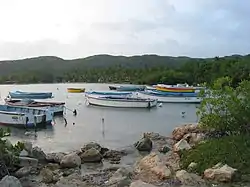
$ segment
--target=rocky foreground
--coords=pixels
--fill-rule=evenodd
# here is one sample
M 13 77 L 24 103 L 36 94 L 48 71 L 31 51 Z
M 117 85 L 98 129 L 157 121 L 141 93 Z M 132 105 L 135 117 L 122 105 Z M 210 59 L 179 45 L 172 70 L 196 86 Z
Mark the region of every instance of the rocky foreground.
M 0 168 L 2 176 L 1 175 L 0 187 L 95 187 L 99 186 L 114 187 L 149 187 L 160 186 L 164 187 L 173 186 L 208 186 L 214 183 L 228 183 L 232 181 L 238 170 L 225 164 L 219 163 L 214 167 L 206 169 L 201 177 L 193 172 L 197 166 L 196 162 L 190 163 L 189 167 L 185 170 L 181 169 L 180 162 L 180 151 L 190 149 L 195 145 L 201 143 L 206 140 L 206 133 L 201 131 L 197 126 L 192 124 L 179 127 L 173 130 L 172 137 L 165 137 L 155 133 L 144 133 L 142 138 L 133 145 L 137 149 L 117 151 L 102 147 L 99 144 L 92 142 L 85 145 L 79 150 L 69 153 L 52 153 L 46 154 L 38 147 L 34 147 L 28 142 L 24 142 L 24 150 L 20 153 L 18 166 L 9 172 L 5 171 L 3 167 Z M 128 165 L 121 164 L 123 158 L 135 152 L 138 152 L 138 158 Z M 95 167 L 100 165 L 107 165 L 108 162 L 108 167 L 92 170 L 90 173 L 83 169 L 90 164 Z

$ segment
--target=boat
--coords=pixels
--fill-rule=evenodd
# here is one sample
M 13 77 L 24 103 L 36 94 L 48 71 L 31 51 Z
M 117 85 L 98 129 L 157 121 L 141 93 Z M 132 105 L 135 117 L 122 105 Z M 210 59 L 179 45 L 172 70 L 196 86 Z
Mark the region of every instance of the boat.
M 87 95 L 86 97 L 87 101 L 90 105 L 103 106 L 107 107 L 126 108 L 151 108 L 156 106 L 157 104 L 157 100 L 155 99 L 148 99 L 131 97 L 117 96 L 99 96 Z
M 132 92 L 126 92 L 112 91 L 88 91 L 90 92 L 86 92 L 86 94 L 99 95 L 132 95 Z
M 43 99 L 52 98 L 52 93 L 50 92 L 29 92 L 15 91 L 11 91 L 10 90 L 9 95 L 11 98 L 24 99 Z
M 160 96 L 169 96 L 184 97 L 197 97 L 199 93 L 197 92 L 194 93 L 190 92 L 192 93 L 186 92 L 169 92 L 154 90 L 144 90 L 146 91 L 142 91 L 140 92 L 147 95 Z
M 111 90 L 124 91 L 141 91 L 145 90 L 146 86 L 140 85 L 127 85 L 125 86 L 109 86 L 110 91 Z
M 159 84 L 156 86 L 156 90 L 160 91 L 169 92 L 174 92 L 189 93 L 193 93 L 197 90 L 195 88 L 187 86 L 187 87 L 182 86 L 178 85 L 169 85 Z
M 156 99 L 159 101 L 157 102 L 166 103 L 190 103 L 197 104 L 201 103 L 202 99 L 201 97 L 189 96 L 181 96 L 165 95 L 155 95 L 151 93 L 147 92 L 138 92 L 137 95 L 142 98 L 151 99 Z
M 64 110 L 65 106 L 65 103 L 63 102 L 45 102 L 37 101 L 30 99 L 24 99 L 20 100 L 16 99 L 17 100 L 11 99 L 5 99 L 5 104 L 10 106 L 14 106 L 29 107 L 41 109 L 46 109 L 52 112 L 53 112 L 54 117 L 56 115 L 63 115 Z
M 85 88 L 67 88 L 67 91 L 70 93 L 81 93 L 85 92 Z
M 21 128 L 44 128 L 48 125 L 51 125 L 51 123 L 53 119 L 53 115 L 50 111 L 46 110 L 39 109 L 26 107 L 21 107 L 4 105 L 0 105 L 0 125 L 11 126 Z

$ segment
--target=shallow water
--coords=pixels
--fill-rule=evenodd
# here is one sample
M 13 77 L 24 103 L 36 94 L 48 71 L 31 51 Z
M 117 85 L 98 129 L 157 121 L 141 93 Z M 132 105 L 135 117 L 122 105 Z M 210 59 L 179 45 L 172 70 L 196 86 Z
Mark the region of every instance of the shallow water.
M 7 96 L 8 91 L 20 90 L 25 91 L 35 91 L 39 92 L 48 91 L 53 92 L 54 96 L 53 101 L 62 101 L 66 102 L 66 107 L 71 110 L 76 109 L 77 111 L 77 116 L 73 116 L 72 111 L 68 110 L 66 112 L 67 126 L 65 126 L 64 119 L 59 117 L 55 119 L 56 124 L 52 127 L 38 132 L 38 136 L 36 139 L 32 136 L 25 136 L 23 130 L 16 129 L 12 129 L 12 137 L 9 138 L 13 141 L 24 140 L 28 140 L 41 147 L 47 152 L 64 151 L 71 151 L 80 148 L 85 143 L 91 141 L 96 141 L 109 148 L 121 148 L 132 144 L 139 139 L 143 132 L 158 132 L 163 135 L 170 135 L 174 127 L 178 126 L 184 123 L 193 123 L 197 122 L 196 109 L 197 105 L 193 104 L 163 104 L 162 107 L 158 107 L 150 110 L 146 109 L 123 109 L 87 106 L 85 103 L 85 99 L 84 94 L 77 94 L 67 93 L 67 87 L 84 87 L 88 90 L 108 90 L 108 84 L 35 84 L 33 85 L 0 85 L 1 100 Z M 186 112 L 184 118 L 180 113 L 184 111 Z M 102 123 L 102 118 L 104 118 L 104 123 Z

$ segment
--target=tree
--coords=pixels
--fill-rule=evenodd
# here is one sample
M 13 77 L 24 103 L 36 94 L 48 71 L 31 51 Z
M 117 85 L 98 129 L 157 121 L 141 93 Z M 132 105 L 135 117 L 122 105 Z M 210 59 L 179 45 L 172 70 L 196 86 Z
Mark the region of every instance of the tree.
M 232 87 L 232 79 L 228 77 L 224 77 L 216 80 L 208 90 L 200 94 L 205 96 L 198 111 L 198 115 L 200 116 L 200 122 L 203 127 L 209 129 L 213 129 L 230 133 L 231 134 L 250 133 L 250 81 L 243 81 L 235 88 Z

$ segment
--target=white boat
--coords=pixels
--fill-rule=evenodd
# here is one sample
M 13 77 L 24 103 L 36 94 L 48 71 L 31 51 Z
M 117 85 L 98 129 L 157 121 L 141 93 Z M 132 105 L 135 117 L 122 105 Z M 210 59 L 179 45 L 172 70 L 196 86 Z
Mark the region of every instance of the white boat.
M 20 107 L 4 105 L 0 105 L 0 123 L 1 125 L 12 126 L 20 128 L 27 128 L 32 127 L 43 128 L 47 126 L 45 125 L 51 124 L 53 117 L 53 113 L 52 113 L 48 110 L 44 110 L 33 108 L 24 107 Z
M 5 99 L 5 104 L 10 106 L 14 106 L 29 107 L 39 109 L 46 109 L 54 113 L 52 114 L 55 115 L 62 115 L 64 111 L 65 105 L 65 103 L 63 102 L 46 102 L 36 101 L 29 99 L 18 100 L 10 99 Z
M 140 97 L 148 99 L 156 99 L 159 101 L 157 102 L 166 103 L 198 103 L 196 104 L 201 103 L 202 99 L 201 97 L 184 97 L 168 96 L 157 96 L 146 94 L 146 92 L 141 93 L 140 91 L 138 94 L 139 98 Z
M 151 108 L 156 106 L 157 104 L 157 100 L 155 99 L 133 98 L 135 97 L 114 96 L 100 96 L 86 95 L 87 102 L 91 105 L 104 106 L 108 107 L 127 108 Z

